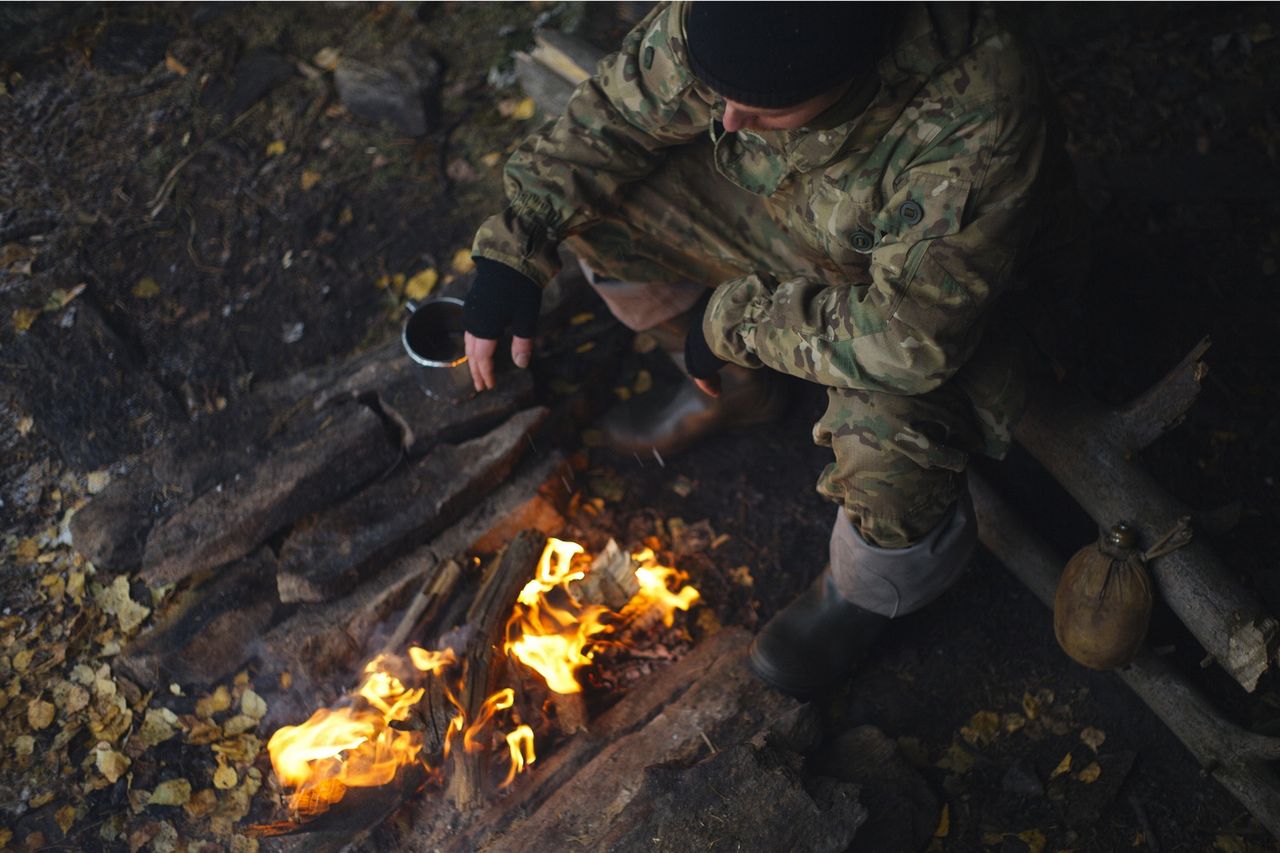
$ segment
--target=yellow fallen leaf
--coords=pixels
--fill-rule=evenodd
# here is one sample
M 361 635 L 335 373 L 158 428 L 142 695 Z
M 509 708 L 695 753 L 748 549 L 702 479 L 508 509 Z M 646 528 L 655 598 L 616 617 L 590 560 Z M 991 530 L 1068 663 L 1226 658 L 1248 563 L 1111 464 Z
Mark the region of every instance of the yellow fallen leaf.
M 102 491 L 110 481 L 110 473 L 106 469 L 98 471 L 90 472 L 86 477 L 86 487 L 89 494 L 96 494 Z
M 189 801 L 184 805 L 184 809 L 190 818 L 198 820 L 205 817 L 212 813 L 217 806 L 217 795 L 213 789 L 205 788 L 191 795 Z
M 460 274 L 464 274 L 474 270 L 475 266 L 470 247 L 456 251 L 451 260 L 451 268 L 456 272 Z
M 595 313 L 590 311 L 578 313 L 571 318 L 569 322 L 571 326 L 576 326 L 584 324 L 595 319 Z
M 28 415 L 24 415 L 16 422 L 16 429 L 21 437 L 25 437 L 31 432 L 34 427 L 34 419 Z
M 124 575 L 117 575 L 109 587 L 104 587 L 97 600 L 103 611 L 118 618 L 121 630 L 127 634 L 135 630 L 150 613 L 150 609 L 133 601 L 130 596 L 128 577 Z
M 138 298 L 152 298 L 160 293 L 160 287 L 153 277 L 147 276 L 139 280 L 132 289 L 132 295 Z
M 287 148 L 285 141 L 281 139 L 277 139 L 269 143 L 265 150 L 266 156 L 271 157 L 282 155 L 286 152 Z
M 587 341 L 575 348 L 575 353 L 581 354 L 590 351 L 595 348 L 595 341 Z
M 536 112 L 536 105 L 534 101 L 531 97 L 526 97 L 516 105 L 511 115 L 512 118 L 518 121 L 525 121 L 533 117 Z
M 638 372 L 632 387 L 633 392 L 637 394 L 642 394 L 651 390 L 653 386 L 653 381 L 651 373 L 647 370 L 642 369 Z
M 974 745 L 990 743 L 994 740 L 999 730 L 1000 718 L 994 711 L 979 711 L 974 714 L 968 726 L 961 727 L 960 732 L 966 741 Z
M 13 832 L 7 828 L 0 828 L 0 849 L 8 849 L 8 847 L 11 843 L 13 838 Z
M 175 726 L 178 722 L 177 716 L 172 710 L 165 708 L 148 708 L 145 714 L 143 722 L 133 737 L 145 747 L 151 747 L 172 737 L 176 734 Z
M 131 764 L 130 760 L 122 754 L 116 751 L 106 742 L 99 742 L 96 748 L 95 765 L 106 780 L 113 784 L 121 777 Z
M 949 816 L 949 804 L 944 803 L 933 837 L 938 838 L 946 838 L 949 834 L 950 823 Z
M 213 775 L 213 783 L 215 787 L 220 790 L 229 790 L 235 788 L 239 781 L 238 776 L 234 768 L 222 762 Z
M 280 690 L 288 690 L 291 688 L 293 679 L 290 671 L 286 670 L 280 673 L 279 680 Z
M 35 738 L 30 735 L 21 735 L 14 739 L 14 750 L 16 755 L 20 757 L 25 757 L 33 754 L 35 746 Z
M 179 76 L 185 76 L 189 73 L 189 69 L 181 62 L 171 54 L 167 54 L 165 61 L 166 69 Z
M 1248 845 L 1241 836 L 1219 835 L 1215 838 L 1213 849 L 1221 853 L 1248 853 Z
M 1026 726 L 1027 720 L 1023 715 L 1015 713 L 1008 713 L 1003 716 L 1002 724 L 1006 732 L 1011 733 L 1018 731 Z
M 1076 774 L 1076 779 L 1085 784 L 1092 784 L 1100 777 L 1102 770 L 1097 761 L 1091 763 Z
M 1049 776 L 1050 780 L 1071 771 L 1072 755 L 1068 752 Z
M 300 186 L 303 191 L 308 191 L 314 187 L 323 177 L 320 173 L 310 170 L 303 170 L 300 180 Z
M 76 808 L 68 804 L 60 808 L 55 814 L 55 821 L 65 837 L 76 819 Z
M 230 693 L 225 685 L 219 685 L 212 693 L 196 701 L 195 709 L 196 716 L 202 719 L 207 719 L 214 714 L 227 710 L 231 703 Z
M 1017 837 L 1029 847 L 1031 853 L 1042 853 L 1047 842 L 1047 840 L 1043 833 L 1038 830 L 1033 829 L 1018 833 Z
M 405 297 L 416 301 L 424 299 L 432 292 L 439 279 L 438 272 L 433 268 L 426 268 L 408 279 L 405 286 Z
M 1094 727 L 1090 726 L 1082 730 L 1080 737 L 1081 741 L 1092 749 L 1096 753 L 1102 744 L 1105 742 L 1106 736 L 1104 732 Z
M 52 722 L 55 715 L 55 707 L 52 703 L 39 699 L 30 702 L 27 707 L 27 718 L 29 726 L 36 731 L 45 730 Z
M 191 799 L 191 783 L 184 778 L 166 780 L 156 786 L 148 800 L 148 805 L 159 805 L 170 806 L 185 805 Z
M 267 704 L 261 696 L 252 690 L 246 689 L 241 697 L 240 704 L 242 713 L 256 720 L 260 720 L 266 715 L 268 708 Z
M 973 768 L 975 759 L 966 749 L 957 742 L 953 740 L 946 754 L 934 766 L 948 770 L 958 775 L 963 775 Z
M 350 206 L 345 206 L 340 212 L 337 224 L 341 227 L 348 225 L 354 220 L 354 215 Z
M 489 168 L 495 168 L 501 161 L 503 156 L 500 152 L 491 152 L 480 157 L 480 162 L 485 166 Z
M 16 559 L 21 562 L 33 562 L 39 557 L 39 546 L 34 538 L 24 538 L 18 542 L 15 552 Z
M 226 735 L 239 735 L 256 727 L 259 720 L 244 714 L 240 714 L 232 717 L 223 724 L 223 730 Z
M 54 799 L 55 794 L 51 791 L 44 791 L 31 797 L 28 801 L 28 806 L 33 809 L 37 809 L 46 805 Z
M 88 690 L 81 686 L 77 685 L 73 685 L 65 693 L 61 707 L 65 714 L 72 714 L 84 709 L 88 705 L 90 697 Z
M 623 386 L 618 386 L 613 389 L 614 394 L 620 401 L 628 401 L 632 395 L 631 389 Z
M 327 71 L 332 71 L 336 69 L 340 61 L 341 57 L 339 51 L 332 47 L 323 47 L 312 57 L 312 63 L 318 67 Z
M 32 308 L 19 308 L 14 310 L 12 320 L 15 331 L 19 333 L 24 333 L 28 331 L 35 321 L 40 316 L 41 310 Z

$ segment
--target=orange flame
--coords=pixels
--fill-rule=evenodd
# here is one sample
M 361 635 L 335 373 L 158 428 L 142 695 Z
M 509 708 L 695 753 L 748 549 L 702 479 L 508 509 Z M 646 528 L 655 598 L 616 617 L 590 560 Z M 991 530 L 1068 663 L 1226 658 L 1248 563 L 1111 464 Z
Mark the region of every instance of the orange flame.
M 685 586 L 677 591 L 671 590 L 672 584 L 677 586 L 687 580 L 687 575 L 673 568 L 659 565 L 652 549 L 646 548 L 632 555 L 633 561 L 639 564 L 634 573 L 641 589 L 624 608 L 624 616 L 638 615 L 645 611 L 656 610 L 661 616 L 664 625 L 670 627 L 674 623 L 674 610 L 686 611 L 701 598 L 700 593 L 693 586 Z
M 268 749 L 275 772 L 282 785 L 295 789 L 289 800 L 290 809 L 306 814 L 315 813 L 342 799 L 347 788 L 385 785 L 394 780 L 401 767 L 419 760 L 423 740 L 420 733 L 394 729 L 390 723 L 404 721 L 425 693 L 425 688 L 408 688 L 389 668 L 391 660 L 380 654 L 365 666 L 365 678 L 356 692 L 362 701 L 338 708 L 317 710 L 303 725 L 281 727 L 269 740 Z M 451 660 L 454 652 L 447 650 L 438 655 Z
M 534 578 L 523 588 L 507 626 L 504 652 L 537 672 L 554 692 L 564 694 L 579 693 L 582 688 L 576 677 L 577 670 L 591 663 L 593 655 L 589 648 L 596 636 L 613 630 L 603 620 L 609 612 L 608 608 L 598 605 L 581 605 L 569 590 L 568 583 L 585 578 L 585 571 L 572 569 L 573 557 L 583 553 L 583 548 L 575 543 L 549 538 Z M 554 590 L 561 590 L 557 597 L 565 600 L 564 606 L 555 606 L 547 596 Z
M 405 685 L 392 657 L 378 655 L 365 666 L 365 677 L 350 705 L 318 710 L 304 724 L 279 728 L 267 745 L 279 783 L 293 790 L 288 805 L 302 815 L 318 814 L 343 798 L 346 788 L 390 784 L 403 766 L 416 762 L 431 770 L 421 753 L 423 746 L 421 733 L 397 729 L 391 724 L 405 721 L 426 693 L 426 687 Z M 618 625 L 652 614 L 672 626 L 675 610 L 687 610 L 701 598 L 681 571 L 660 565 L 651 548 L 631 555 L 639 590 L 618 614 L 601 605 L 581 604 L 568 585 L 586 576 L 584 549 L 578 544 L 550 538 L 533 578 L 522 590 L 506 627 L 505 652 L 540 674 L 554 693 L 569 694 L 583 690 L 576 677 L 579 670 L 593 661 L 593 646 Z M 482 738 L 483 731 L 500 712 L 515 707 L 515 691 L 508 687 L 487 698 L 471 722 L 447 683 L 443 692 L 458 711 L 446 727 L 442 755 L 448 759 L 454 738 L 460 735 L 465 751 L 483 750 L 498 737 Z M 523 723 L 504 736 L 511 759 L 504 787 L 536 760 L 533 730 Z M 434 651 L 415 646 L 408 649 L 409 660 L 420 677 L 439 677 L 458 660 L 452 649 Z
M 504 788 L 508 786 L 514 781 L 515 777 L 536 760 L 533 730 L 527 725 L 519 725 L 516 729 L 506 735 L 506 740 L 509 748 L 511 759 L 510 771 L 500 787 Z

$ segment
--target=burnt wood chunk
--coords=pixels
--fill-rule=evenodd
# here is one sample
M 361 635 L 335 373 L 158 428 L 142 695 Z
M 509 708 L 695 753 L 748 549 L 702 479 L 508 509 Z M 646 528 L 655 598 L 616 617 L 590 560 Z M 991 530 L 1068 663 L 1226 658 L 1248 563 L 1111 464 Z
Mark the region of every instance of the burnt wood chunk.
M 264 548 L 216 573 L 213 577 L 175 595 L 159 618 L 155 627 L 136 638 L 117 659 L 116 666 L 141 684 L 154 687 L 174 682 L 208 684 L 232 673 L 252 655 L 253 648 L 270 622 L 279 604 L 274 589 L 275 558 L 269 549 Z
M 540 408 L 523 411 L 486 436 L 455 446 L 442 444 L 423 459 L 357 494 L 347 502 L 317 514 L 289 536 L 282 549 L 278 580 L 279 593 L 283 602 L 320 602 L 342 594 L 387 561 L 429 539 L 505 480 L 530 443 L 530 434 L 543 421 L 547 410 Z
M 200 496 L 188 507 L 156 528 L 148 539 L 143 557 L 142 577 L 150 584 L 172 583 L 198 571 L 219 566 L 249 553 L 269 536 L 307 514 L 323 508 L 391 467 L 400 452 L 388 439 L 381 418 L 360 404 L 345 404 L 328 411 L 316 431 Z

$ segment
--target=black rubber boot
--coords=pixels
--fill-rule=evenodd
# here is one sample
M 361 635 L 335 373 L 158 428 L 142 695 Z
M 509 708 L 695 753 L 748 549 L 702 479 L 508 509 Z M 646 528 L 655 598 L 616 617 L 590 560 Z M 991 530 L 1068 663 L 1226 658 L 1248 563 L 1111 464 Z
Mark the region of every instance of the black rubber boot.
M 838 683 L 850 674 L 891 620 L 848 601 L 837 590 L 829 565 L 806 592 L 773 617 L 752 643 L 749 660 L 754 673 L 776 690 L 801 699 L 810 699 Z
M 687 377 L 679 383 L 634 397 L 617 405 L 603 416 L 598 424 L 606 445 L 617 452 L 646 454 L 656 450 L 663 458 L 678 453 L 703 438 L 728 428 L 774 421 L 785 412 L 786 388 L 782 377 L 768 369 L 752 370 L 730 363 L 720 371 L 721 392 L 718 398 L 705 394 Z M 684 372 L 683 348 L 688 321 L 685 314 L 647 331 Z

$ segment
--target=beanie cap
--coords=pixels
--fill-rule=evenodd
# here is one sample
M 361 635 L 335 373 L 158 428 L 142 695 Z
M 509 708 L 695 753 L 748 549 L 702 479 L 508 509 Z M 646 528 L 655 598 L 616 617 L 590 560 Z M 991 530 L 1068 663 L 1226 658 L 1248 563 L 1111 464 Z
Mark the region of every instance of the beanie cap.
M 859 75 L 873 67 L 884 45 L 885 10 L 882 3 L 816 2 L 718 2 L 698 0 L 690 5 L 685 24 L 687 49 L 693 74 L 703 83 L 729 100 L 760 108 L 781 108 L 797 105 Z

